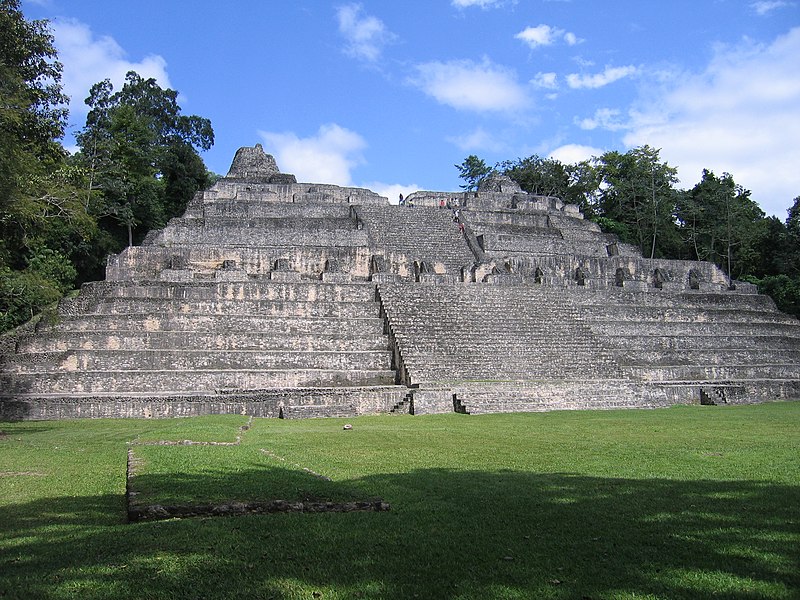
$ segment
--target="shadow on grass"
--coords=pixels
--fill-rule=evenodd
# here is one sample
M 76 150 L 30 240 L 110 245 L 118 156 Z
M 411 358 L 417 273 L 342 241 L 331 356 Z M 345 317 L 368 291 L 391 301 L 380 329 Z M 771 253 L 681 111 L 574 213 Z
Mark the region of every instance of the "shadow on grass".
M 228 460 L 247 466 L 235 473 L 230 473 L 230 467 L 221 461 L 210 467 L 209 457 L 218 461 L 226 456 L 206 453 L 201 460 L 191 453 L 199 448 L 168 448 L 137 448 L 139 455 L 145 455 L 148 449 L 152 453 L 145 458 L 145 462 L 157 462 L 165 456 L 183 454 L 184 460 L 167 475 L 149 473 L 145 466 L 143 474 L 134 469 L 134 474 L 129 480 L 129 489 L 134 493 L 130 501 L 135 509 L 151 505 L 185 507 L 220 504 L 235 502 L 259 502 L 277 500 L 291 502 L 332 502 L 337 503 L 380 500 L 376 497 L 368 497 L 357 487 L 351 484 L 337 483 L 289 465 L 267 466 L 253 462 L 242 461 L 231 455 Z M 181 465 L 190 465 L 194 462 L 202 462 L 207 472 L 202 476 L 181 471 Z
M 0 596 L 8 598 L 109 598 L 462 598 L 657 598 L 796 598 L 799 587 L 800 487 L 752 482 L 634 480 L 506 471 L 494 473 L 419 469 L 405 474 L 381 474 L 343 483 L 329 482 L 332 494 L 357 489 L 368 495 L 380 496 L 393 505 L 390 513 L 314 514 L 279 514 L 230 518 L 189 519 L 126 525 L 122 497 L 112 496 L 49 499 L 0 509 L 1 554 Z M 253 483 L 258 473 L 245 472 L 216 477 L 188 484 L 236 490 Z

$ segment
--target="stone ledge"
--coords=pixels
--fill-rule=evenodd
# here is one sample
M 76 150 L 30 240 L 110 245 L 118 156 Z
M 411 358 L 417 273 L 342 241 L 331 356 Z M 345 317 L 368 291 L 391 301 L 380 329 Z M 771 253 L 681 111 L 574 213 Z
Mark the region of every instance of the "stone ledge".
M 180 518 L 198 518 L 214 516 L 240 516 L 257 514 L 292 513 L 325 513 L 335 512 L 339 513 L 358 512 L 387 512 L 391 510 L 390 504 L 381 500 L 345 502 L 340 503 L 330 502 L 272 500 L 257 502 L 232 502 L 220 504 L 178 505 L 156 505 L 133 506 L 128 508 L 127 515 L 129 523 Z

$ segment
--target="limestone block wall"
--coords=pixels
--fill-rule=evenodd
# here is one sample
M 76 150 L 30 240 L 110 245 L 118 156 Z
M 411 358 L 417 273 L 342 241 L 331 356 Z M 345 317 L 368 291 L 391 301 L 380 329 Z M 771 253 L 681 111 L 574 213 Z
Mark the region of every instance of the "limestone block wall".
M 109 257 L 106 269 L 106 279 L 111 281 L 161 279 L 164 273 L 171 270 L 171 265 L 180 264 L 183 271 L 188 269 L 192 280 L 212 280 L 222 271 L 225 260 L 231 260 L 250 277 L 269 277 L 279 259 L 286 259 L 290 271 L 295 271 L 305 278 L 320 279 L 328 261 L 335 260 L 345 272 L 356 278 L 366 279 L 369 275 L 369 264 L 372 253 L 368 247 L 321 247 L 313 246 L 299 247 L 289 246 L 268 248 L 189 246 L 164 247 L 143 246 L 128 248 L 118 255 Z M 164 275 L 169 278 L 170 272 Z
M 383 205 L 388 204 L 388 199 L 364 188 L 343 187 L 330 184 L 319 184 L 305 183 L 285 184 L 259 183 L 223 178 L 214 185 L 206 194 L 206 198 L 220 200 L 256 200 L 268 202 L 297 203 L 313 203 L 322 204 L 327 203 L 362 204 L 370 204 Z
M 240 198 L 234 202 L 226 201 L 204 201 L 201 206 L 203 218 L 213 218 L 217 217 L 246 220 L 259 218 L 290 219 L 288 218 L 347 219 L 351 218 L 352 207 L 346 204 L 287 203 L 274 201 L 266 202 L 259 198 L 245 200 Z
M 276 219 L 252 218 L 245 220 L 215 217 L 204 219 L 175 219 L 159 236 L 151 238 L 153 244 L 168 246 L 247 246 L 251 247 L 290 246 L 364 246 L 367 242 L 366 235 L 355 228 L 349 219 L 331 219 L 327 218 L 313 219 Z

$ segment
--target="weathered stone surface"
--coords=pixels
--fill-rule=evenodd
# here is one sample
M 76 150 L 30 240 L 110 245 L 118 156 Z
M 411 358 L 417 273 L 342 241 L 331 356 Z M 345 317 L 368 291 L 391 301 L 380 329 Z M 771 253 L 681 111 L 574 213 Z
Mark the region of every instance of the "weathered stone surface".
M 238 149 L 226 178 L 239 179 L 257 182 L 284 183 L 295 183 L 294 177 L 287 174 L 281 174 L 273 156 L 265 153 L 261 145 L 257 143 L 255 147 L 243 147 Z
M 161 417 L 230 412 L 266 417 L 301 418 L 387 413 L 491 412 L 739 403 L 800 396 L 800 325 L 748 284 L 732 282 L 711 263 L 646 259 L 556 198 L 526 194 L 512 181 L 495 177 L 475 192 L 415 192 L 402 208 L 368 190 L 315 183 L 296 183 L 258 146 L 239 151 L 227 177 L 192 199 L 184 215 L 108 261 L 107 280 L 84 285 L 78 297 L 60 301 L 57 315 L 19 329 L 0 341 L 0 418 Z
M 480 192 L 503 193 L 512 195 L 522 193 L 522 190 L 518 183 L 511 179 L 510 177 L 493 172 L 479 183 L 478 190 Z

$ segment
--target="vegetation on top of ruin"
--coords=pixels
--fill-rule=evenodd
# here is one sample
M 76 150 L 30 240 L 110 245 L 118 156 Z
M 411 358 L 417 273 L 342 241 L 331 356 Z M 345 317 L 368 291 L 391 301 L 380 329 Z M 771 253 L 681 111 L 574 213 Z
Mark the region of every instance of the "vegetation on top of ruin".
M 493 172 L 509 176 L 528 193 L 559 197 L 565 202 L 578 205 L 586 217 L 598 223 L 603 230 L 618 235 L 622 241 L 637 246 L 644 257 L 709 261 L 715 263 L 732 278 L 757 283 L 761 292 L 770 294 L 781 310 L 800 317 L 800 196 L 795 198 L 785 221 L 765 214 L 751 197 L 750 191 L 737 184 L 731 174 L 716 175 L 708 169 L 703 171 L 701 181 L 689 189 L 679 189 L 676 169 L 660 159 L 659 150 L 645 145 L 625 152 L 610 151 L 586 161 L 566 165 L 555 159 L 536 156 L 504 161 L 492 167 L 475 155 L 468 156 L 457 168 L 467 190 L 476 190 L 481 181 Z

